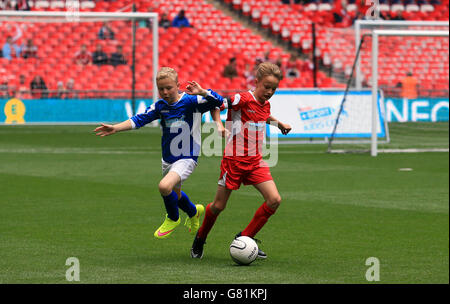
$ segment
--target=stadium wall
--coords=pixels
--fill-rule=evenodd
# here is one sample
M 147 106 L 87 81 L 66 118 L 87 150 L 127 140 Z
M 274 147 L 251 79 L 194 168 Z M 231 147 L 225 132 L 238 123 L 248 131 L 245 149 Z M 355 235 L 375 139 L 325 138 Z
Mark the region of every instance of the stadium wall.
M 106 122 L 117 122 L 125 120 L 133 115 L 131 101 L 126 99 L 44 99 L 20 100 L 14 99 L 0 99 L 0 124 L 62 124 L 67 123 L 74 124 L 78 123 L 83 124 Z M 385 117 L 388 122 L 436 122 L 449 121 L 449 98 L 424 98 L 409 100 L 398 98 L 386 98 L 385 103 Z M 298 112 L 298 108 L 290 109 L 279 102 L 278 98 L 285 100 L 288 94 L 281 92 L 273 97 L 272 107 L 275 112 L 281 112 L 276 115 L 282 121 L 286 113 L 290 115 Z M 134 113 L 142 113 L 152 103 L 152 99 L 138 99 Z M 301 98 L 301 96 L 309 96 L 311 92 L 305 95 L 305 91 L 288 91 L 292 98 Z M 322 115 L 322 121 L 325 116 L 324 107 L 318 106 L 315 115 Z M 212 122 L 211 114 L 207 113 L 202 117 L 204 122 Z M 304 118 L 313 113 L 304 110 L 301 114 Z M 222 120 L 226 120 L 226 110 L 221 113 Z M 309 104 L 310 111 L 315 109 Z M 320 117 L 316 117 L 312 120 L 320 120 Z
M 133 115 L 131 100 L 119 99 L 39 99 L 21 100 L 15 98 L 7 100 L 0 100 L 0 108 L 4 110 L 0 114 L 0 122 L 4 124 L 62 124 L 66 123 L 75 124 L 77 123 L 84 124 L 104 122 L 119 122 L 125 120 Z M 152 99 L 142 99 L 136 101 L 136 106 L 135 113 L 140 113 L 145 111 L 146 107 L 152 103 Z
M 425 98 L 406 100 L 408 99 L 392 98 L 387 98 L 385 102 L 386 110 L 386 118 L 388 122 L 440 122 L 449 121 L 449 99 L 437 98 Z

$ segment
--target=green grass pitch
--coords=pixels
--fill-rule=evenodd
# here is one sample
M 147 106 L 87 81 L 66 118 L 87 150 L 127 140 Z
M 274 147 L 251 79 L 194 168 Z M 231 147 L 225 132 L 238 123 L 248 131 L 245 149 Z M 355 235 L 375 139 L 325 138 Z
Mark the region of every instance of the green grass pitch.
M 377 257 L 380 263 L 380 283 L 449 283 L 449 153 L 380 154 L 376 159 L 366 154 L 326 154 L 324 146 L 280 145 L 278 165 L 271 170 L 283 199 L 281 207 L 257 236 L 262 242 L 261 247 L 269 256 L 267 260 L 255 262 L 248 267 L 235 266 L 229 256 L 228 247 L 234 235 L 245 227 L 263 200 L 253 187 L 244 187 L 233 193 L 226 209 L 220 216 L 209 236 L 203 260 L 191 260 L 189 252 L 193 238 L 181 224 L 168 240 L 156 240 L 152 234 L 165 218 L 163 204 L 157 188 L 161 175 L 160 128 L 145 128 L 104 138 L 95 137 L 91 131 L 95 126 L 1 126 L 0 131 L 0 283 L 66 283 L 66 258 L 77 257 L 80 263 L 80 283 L 366 283 L 366 258 Z M 209 203 L 214 197 L 219 171 L 220 157 L 201 157 L 197 169 L 184 186 L 184 190 L 194 202 Z M 442 132 L 448 148 L 448 123 L 438 125 Z M 393 146 L 397 142 L 395 136 L 405 130 L 403 124 L 399 129 L 391 128 Z M 412 168 L 412 171 L 399 171 L 400 168 Z M 429 139 L 431 134 L 427 133 L 422 136 Z

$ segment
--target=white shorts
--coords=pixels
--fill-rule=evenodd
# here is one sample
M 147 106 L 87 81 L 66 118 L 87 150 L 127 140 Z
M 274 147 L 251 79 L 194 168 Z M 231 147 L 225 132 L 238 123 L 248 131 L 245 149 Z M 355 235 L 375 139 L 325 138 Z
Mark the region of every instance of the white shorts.
M 194 170 L 197 165 L 197 162 L 192 159 L 181 159 L 173 163 L 168 163 L 163 160 L 162 161 L 162 172 L 163 176 L 167 175 L 167 173 L 171 171 L 176 173 L 180 176 L 181 180 L 176 186 L 175 184 L 175 188 L 179 189 L 184 181 L 192 174 Z

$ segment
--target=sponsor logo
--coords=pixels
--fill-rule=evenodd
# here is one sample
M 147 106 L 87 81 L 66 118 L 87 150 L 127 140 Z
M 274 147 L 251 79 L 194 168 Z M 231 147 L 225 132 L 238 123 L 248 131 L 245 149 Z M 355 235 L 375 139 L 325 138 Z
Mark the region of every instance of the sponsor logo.
M 300 108 L 298 108 L 299 113 L 302 120 L 309 120 L 326 117 L 330 116 L 334 113 L 334 109 L 330 107 L 323 107 L 325 108 L 313 109 L 307 109 L 307 110 Z

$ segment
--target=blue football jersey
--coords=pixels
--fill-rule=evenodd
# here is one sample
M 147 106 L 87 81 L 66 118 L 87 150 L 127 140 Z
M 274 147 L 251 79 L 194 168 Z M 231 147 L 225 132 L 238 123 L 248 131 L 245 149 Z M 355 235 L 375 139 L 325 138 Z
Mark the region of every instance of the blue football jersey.
M 162 137 L 161 141 L 162 149 L 162 157 L 165 162 L 173 163 L 180 159 L 184 159 L 189 158 L 197 161 L 201 147 L 201 120 L 202 114 L 221 106 L 223 103 L 223 97 L 211 90 L 207 90 L 208 94 L 206 97 L 184 93 L 178 101 L 172 104 L 167 103 L 163 98 L 159 100 L 146 109 L 145 113 L 138 114 L 130 118 L 133 128 L 139 128 L 159 118 L 162 129 Z

